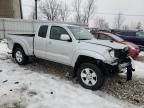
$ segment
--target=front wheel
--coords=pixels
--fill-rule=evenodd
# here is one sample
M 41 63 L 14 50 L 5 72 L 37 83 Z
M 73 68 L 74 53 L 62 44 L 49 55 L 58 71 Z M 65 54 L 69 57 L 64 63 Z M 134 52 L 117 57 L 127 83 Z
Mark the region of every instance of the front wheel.
M 14 52 L 14 56 L 15 60 L 19 65 L 23 65 L 27 64 L 28 60 L 28 58 L 25 54 L 25 53 L 22 48 L 19 48 L 19 47 L 15 49 Z
M 79 82 L 83 87 L 87 89 L 96 90 L 100 88 L 103 84 L 104 80 L 104 77 L 102 72 L 95 64 L 91 63 L 83 63 L 78 70 L 77 75 L 78 73 L 78 78 Z

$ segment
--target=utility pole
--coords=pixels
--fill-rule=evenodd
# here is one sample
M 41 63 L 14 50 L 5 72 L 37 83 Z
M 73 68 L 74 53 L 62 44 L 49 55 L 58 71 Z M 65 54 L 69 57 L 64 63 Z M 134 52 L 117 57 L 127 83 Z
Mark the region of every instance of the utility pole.
M 19 0 L 20 7 L 21 19 L 23 19 L 23 15 L 22 4 L 21 0 Z
M 37 1 L 39 0 L 35 0 L 35 18 L 37 21 Z

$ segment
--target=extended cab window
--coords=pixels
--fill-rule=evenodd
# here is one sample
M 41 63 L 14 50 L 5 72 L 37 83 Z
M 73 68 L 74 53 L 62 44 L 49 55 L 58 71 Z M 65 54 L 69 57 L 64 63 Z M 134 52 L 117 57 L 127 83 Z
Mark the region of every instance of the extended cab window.
M 46 24 L 45 26 L 41 26 L 39 30 L 38 35 L 39 37 L 46 38 L 47 33 L 48 29 L 48 26 Z
M 50 35 L 50 39 L 59 40 L 60 40 L 60 36 L 63 34 L 65 34 L 69 35 L 67 31 L 63 28 L 58 26 L 52 26 L 51 28 Z

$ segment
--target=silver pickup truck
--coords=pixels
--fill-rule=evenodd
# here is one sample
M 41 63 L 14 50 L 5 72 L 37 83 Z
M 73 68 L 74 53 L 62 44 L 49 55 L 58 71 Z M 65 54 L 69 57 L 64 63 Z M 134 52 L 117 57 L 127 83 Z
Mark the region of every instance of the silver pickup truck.
M 114 73 L 124 72 L 123 70 L 127 69 L 127 80 L 131 80 L 132 76 L 132 71 L 134 71 L 132 64 L 132 60 L 128 55 L 128 50 L 129 50 L 127 46 L 110 41 L 106 40 L 97 40 L 85 29 L 81 27 L 73 25 L 63 24 L 53 23 L 49 23 L 44 25 L 40 25 L 35 34 L 9 34 L 7 38 L 8 42 L 8 47 L 13 50 L 12 51 L 12 55 L 15 59 L 15 60 L 19 65 L 23 65 L 28 63 L 28 60 L 30 56 L 35 56 L 35 57 L 67 65 L 72 67 L 73 71 L 72 76 L 78 78 L 80 84 L 84 87 L 88 89 L 95 90 L 99 89 L 103 84 L 104 83 L 104 79 L 107 74 Z

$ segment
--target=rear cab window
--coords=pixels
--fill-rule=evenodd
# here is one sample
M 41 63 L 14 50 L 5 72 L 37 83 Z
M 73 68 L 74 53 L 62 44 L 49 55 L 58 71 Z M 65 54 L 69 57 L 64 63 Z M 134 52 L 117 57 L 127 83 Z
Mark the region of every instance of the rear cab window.
M 38 34 L 39 37 L 46 38 L 47 33 L 48 29 L 48 25 L 42 25 L 44 26 L 40 26 Z

